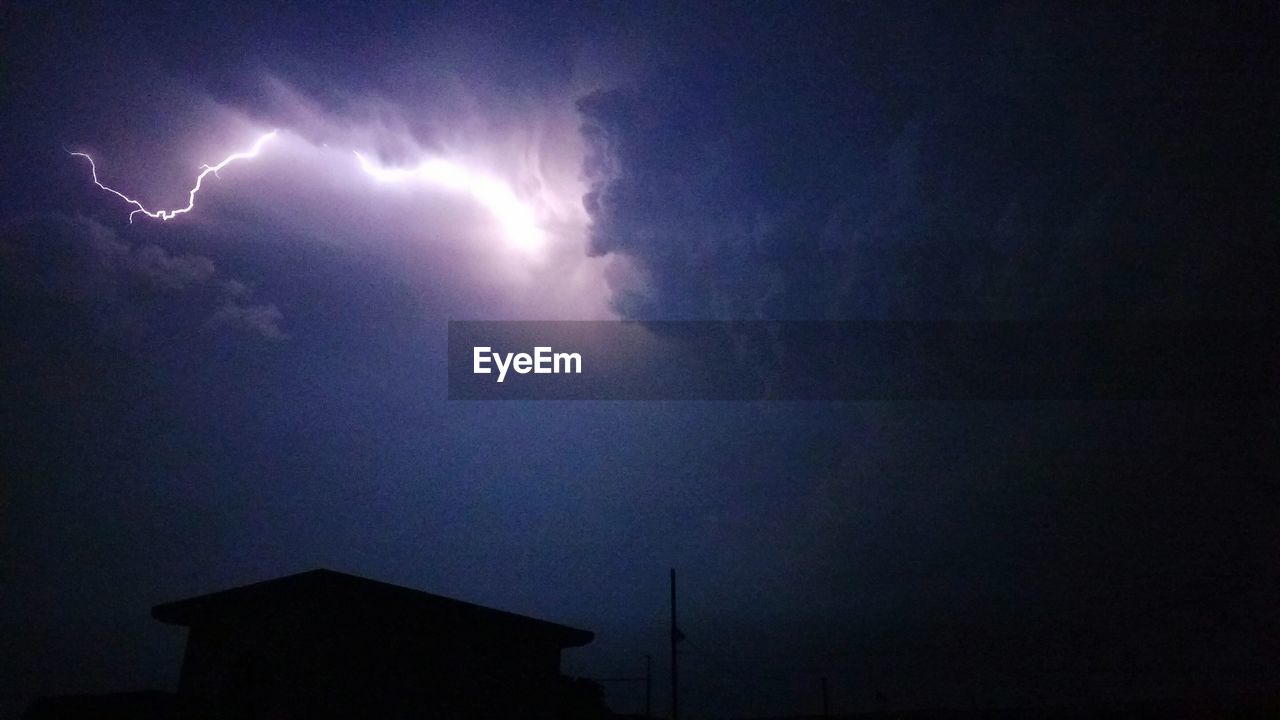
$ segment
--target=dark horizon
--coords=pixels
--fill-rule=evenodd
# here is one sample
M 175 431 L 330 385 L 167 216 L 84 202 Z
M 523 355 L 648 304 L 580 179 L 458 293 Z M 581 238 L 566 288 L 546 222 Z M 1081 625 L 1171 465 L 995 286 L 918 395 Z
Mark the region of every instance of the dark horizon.
M 1043 707 L 1150 699 L 1275 696 L 1280 690 L 1280 467 L 1275 449 L 1276 88 L 1271 71 L 1277 10 L 1269 5 L 1097 12 L 1053 4 L 853 3 L 323 3 L 313 6 L 132 3 L 6 4 L 0 11 L 0 84 L 7 112 L 0 140 L 0 589 L 0 718 L 15 717 L 38 696 L 177 688 L 185 636 L 149 618 L 154 604 L 323 567 L 593 631 L 594 642 L 563 652 L 566 677 L 635 677 L 650 654 L 655 678 L 667 678 L 668 569 L 680 570 L 682 718 L 816 714 L 819 678 L 828 678 L 832 714 L 935 708 Z M 1006 368 L 1058 369 L 992 344 L 982 393 L 904 397 L 864 383 L 845 396 L 824 395 L 826 364 L 784 377 L 785 401 L 715 401 L 755 393 L 742 365 L 675 365 L 659 332 L 595 349 L 640 376 L 629 389 L 607 379 L 588 400 L 451 401 L 450 324 L 460 321 L 785 323 L 1088 324 L 1111 355 L 1075 355 L 1072 366 L 1106 375 L 1168 326 L 1259 332 L 1267 343 L 1183 342 L 1153 388 L 1197 377 L 1186 394 L 1019 393 Z M 942 343 L 936 355 L 865 348 L 871 379 L 965 366 Z M 785 359 L 808 347 L 793 335 L 718 336 L 715 347 Z M 643 712 L 635 682 L 604 687 L 613 712 Z M 1247 370 L 1249 384 L 1218 393 L 1220 360 Z M 652 705 L 669 709 L 667 683 L 658 681 Z M 670 368 L 692 367 L 676 395 Z

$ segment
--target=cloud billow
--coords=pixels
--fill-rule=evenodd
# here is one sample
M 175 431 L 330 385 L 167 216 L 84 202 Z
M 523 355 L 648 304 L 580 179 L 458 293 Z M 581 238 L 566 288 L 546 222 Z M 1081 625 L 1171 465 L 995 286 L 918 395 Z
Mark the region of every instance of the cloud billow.
M 120 239 L 112 228 L 86 217 L 50 213 L 10 222 L 0 233 L 0 273 L 20 307 L 24 299 L 46 308 L 50 302 L 78 310 L 91 318 L 99 330 L 128 335 L 152 335 L 166 328 L 229 326 L 267 340 L 281 340 L 286 336 L 280 326 L 283 315 L 274 304 L 252 304 L 247 284 L 220 276 L 213 260 L 201 254 L 171 252 L 153 243 L 132 245 Z
M 1205 311 L 1206 283 L 1220 285 L 1227 298 L 1214 297 L 1210 314 L 1234 314 L 1248 307 L 1257 284 L 1242 289 L 1229 277 L 1245 274 L 1259 248 L 1246 238 L 1260 208 L 1249 203 L 1244 215 L 1205 215 L 1205 201 L 1254 165 L 1244 138 L 1257 135 L 1256 117 L 1228 112 L 1235 91 L 1226 86 L 1187 85 L 1182 78 L 1096 67 L 1088 52 L 1105 38 L 1046 37 L 1038 49 L 1016 44 L 1028 20 L 1010 17 L 989 37 L 960 55 L 925 43 L 927 32 L 906 49 L 855 50 L 818 44 L 801 57 L 779 49 L 750 53 L 724 38 L 696 62 L 675 62 L 633 84 L 589 95 L 578 102 L 590 154 L 583 168 L 591 187 L 583 201 L 592 219 L 590 251 L 629 257 L 642 279 L 615 283 L 614 305 L 628 317 L 723 319 L 1025 319 L 1091 317 L 1100 312 L 1176 316 Z M 1093 88 L 1093 93 L 1065 93 L 1052 103 L 1036 87 L 1050 80 Z M 1167 59 L 1168 50 L 1133 61 L 1155 69 Z M 1205 283 L 1189 285 L 1181 280 L 1190 267 L 1205 272 Z M 991 57 L 1004 58 L 1012 69 L 994 68 Z M 1179 141 L 1199 137 L 1199 148 Z

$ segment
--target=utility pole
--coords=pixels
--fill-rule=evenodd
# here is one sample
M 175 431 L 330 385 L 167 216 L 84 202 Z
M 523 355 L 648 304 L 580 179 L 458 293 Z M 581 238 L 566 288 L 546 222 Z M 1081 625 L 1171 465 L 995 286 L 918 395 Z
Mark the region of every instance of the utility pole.
M 677 645 L 681 635 L 677 625 L 676 582 L 676 573 L 674 567 L 670 571 L 670 609 L 671 613 L 670 626 L 670 658 L 671 680 L 671 720 L 679 720 L 678 703 L 678 668 Z
M 828 689 L 828 678 L 824 675 L 821 679 L 821 692 L 822 700 L 823 718 L 830 718 L 829 694 Z

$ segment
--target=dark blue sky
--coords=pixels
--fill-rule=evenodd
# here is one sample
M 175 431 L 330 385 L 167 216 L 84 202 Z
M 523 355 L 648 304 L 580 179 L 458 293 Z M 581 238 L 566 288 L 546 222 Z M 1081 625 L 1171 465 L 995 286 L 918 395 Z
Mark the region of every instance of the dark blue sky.
M 633 673 L 664 652 L 667 567 L 682 571 L 687 711 L 703 716 L 817 711 L 817 677 L 830 676 L 837 710 L 874 709 L 877 689 L 897 708 L 1276 689 L 1279 588 L 1274 414 L 1267 398 L 1217 403 L 452 403 L 445 400 L 443 343 L 447 319 L 1161 319 L 1263 324 L 1274 306 L 1276 89 L 1263 70 L 1274 10 L 1097 14 L 1046 5 L 956 9 L 949 4 L 538 5 L 343 3 L 301 9 L 208 3 L 4 7 L 0 154 L 0 588 L 0 715 L 41 694 L 174 685 L 183 637 L 148 618 L 151 604 L 321 565 L 596 630 L 596 642 L 566 655 L 565 670 L 590 677 Z M 433 190 L 388 191 L 360 176 L 349 149 L 395 167 L 426 155 L 464 159 L 531 198 L 547 240 L 534 257 L 510 247 L 482 203 Z M 278 126 L 288 138 L 211 185 L 194 212 L 169 222 L 127 221 L 129 207 L 94 187 L 71 150 L 91 151 L 112 183 L 162 206 L 180 204 L 195 168 Z M 611 687 L 614 709 L 639 711 L 639 693 Z

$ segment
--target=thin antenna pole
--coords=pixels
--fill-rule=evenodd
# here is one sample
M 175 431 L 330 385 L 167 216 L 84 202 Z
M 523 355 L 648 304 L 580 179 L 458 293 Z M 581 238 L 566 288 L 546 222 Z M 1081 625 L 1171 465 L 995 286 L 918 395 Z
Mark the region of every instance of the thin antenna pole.
M 676 582 L 676 573 L 674 567 L 670 572 L 670 591 L 671 627 L 670 648 L 671 670 L 671 720 L 679 720 L 678 703 L 678 666 L 677 645 L 680 632 L 677 625 Z
M 652 679 L 652 659 L 651 655 L 645 654 L 646 664 L 645 687 L 645 719 L 651 718 Z

